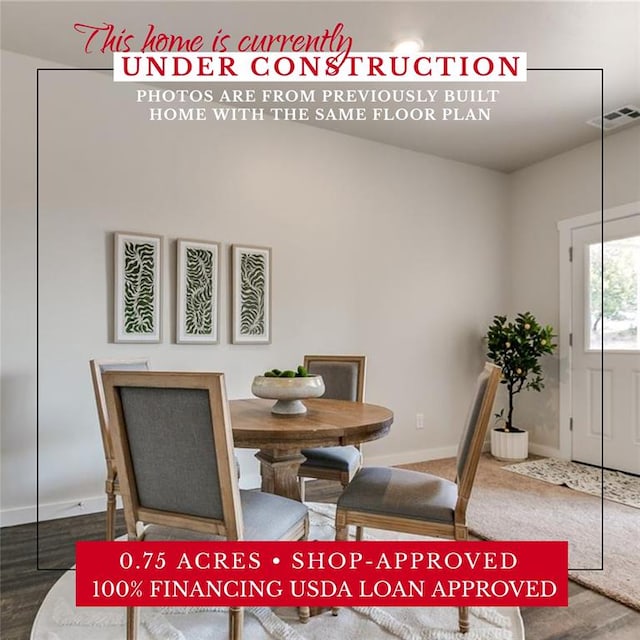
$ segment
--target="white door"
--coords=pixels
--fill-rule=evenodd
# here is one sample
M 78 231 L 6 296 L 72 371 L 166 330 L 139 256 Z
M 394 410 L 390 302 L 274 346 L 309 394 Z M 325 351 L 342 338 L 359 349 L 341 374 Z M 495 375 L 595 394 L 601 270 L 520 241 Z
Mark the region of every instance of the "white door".
M 572 460 L 640 474 L 640 213 L 607 222 L 583 227 L 572 230 L 572 333 L 571 366 Z

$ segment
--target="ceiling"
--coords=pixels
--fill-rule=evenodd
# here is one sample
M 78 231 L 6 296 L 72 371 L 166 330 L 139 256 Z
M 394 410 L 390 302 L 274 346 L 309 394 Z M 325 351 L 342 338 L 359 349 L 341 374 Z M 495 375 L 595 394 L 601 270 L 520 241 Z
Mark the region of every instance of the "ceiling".
M 529 72 L 527 83 L 473 84 L 425 83 L 427 89 L 500 89 L 499 97 L 494 104 L 456 105 L 462 108 L 491 106 L 490 121 L 373 121 L 313 122 L 315 126 L 505 172 L 510 172 L 599 138 L 601 130 L 586 123 L 601 113 L 600 71 L 587 69 L 604 69 L 604 112 L 628 105 L 640 106 L 640 2 L 481 2 L 394 2 L 295 1 L 283 2 L 187 2 L 108 2 L 86 1 L 82 2 L 1 2 L 2 48 L 73 67 L 112 67 L 111 53 L 83 53 L 84 38 L 72 29 L 75 22 L 90 24 L 113 23 L 119 32 L 123 29 L 141 39 L 151 22 L 164 32 L 186 35 L 214 35 L 220 29 L 238 39 L 243 34 L 286 33 L 319 33 L 342 21 L 345 34 L 353 36 L 353 51 L 388 51 L 392 42 L 411 35 L 423 39 L 425 51 L 527 51 Z M 416 84 L 397 86 L 420 88 Z M 353 87 L 374 88 L 370 84 Z M 632 121 L 627 128 L 640 124 Z

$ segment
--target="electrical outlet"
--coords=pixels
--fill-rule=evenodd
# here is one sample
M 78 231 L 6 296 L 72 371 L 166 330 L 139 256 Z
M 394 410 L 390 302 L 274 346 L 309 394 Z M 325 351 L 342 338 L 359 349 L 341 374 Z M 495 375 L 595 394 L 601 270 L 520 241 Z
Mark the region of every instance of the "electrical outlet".
M 417 413 L 416 416 L 416 429 L 420 430 L 424 428 L 424 414 L 422 413 Z

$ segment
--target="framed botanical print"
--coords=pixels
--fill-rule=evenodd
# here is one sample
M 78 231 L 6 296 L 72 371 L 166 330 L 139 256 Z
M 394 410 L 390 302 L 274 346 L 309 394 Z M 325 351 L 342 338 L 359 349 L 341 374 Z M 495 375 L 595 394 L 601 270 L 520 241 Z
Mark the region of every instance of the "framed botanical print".
M 114 236 L 114 338 L 115 342 L 161 342 L 161 236 L 116 232 Z
M 268 344 L 271 340 L 271 248 L 267 247 L 232 245 L 231 249 L 232 259 L 232 343 L 237 344 Z
M 180 239 L 177 243 L 177 268 L 176 343 L 204 343 L 215 344 L 219 342 L 219 262 L 220 247 L 219 243 Z

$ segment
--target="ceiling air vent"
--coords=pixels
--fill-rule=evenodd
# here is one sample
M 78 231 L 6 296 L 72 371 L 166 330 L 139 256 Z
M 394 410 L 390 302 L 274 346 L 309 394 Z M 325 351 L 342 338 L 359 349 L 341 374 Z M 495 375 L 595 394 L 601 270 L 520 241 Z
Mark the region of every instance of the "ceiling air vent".
M 633 122 L 640 122 L 640 108 L 633 105 L 626 105 L 615 110 L 605 113 L 603 117 L 598 116 L 587 121 L 587 124 L 597 127 L 606 131 L 615 129 Z

